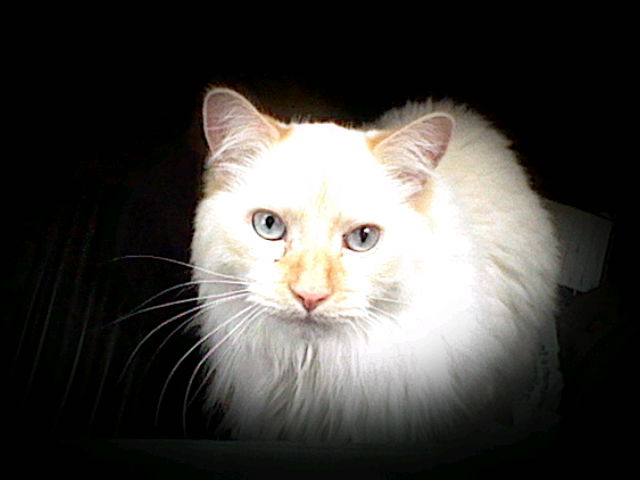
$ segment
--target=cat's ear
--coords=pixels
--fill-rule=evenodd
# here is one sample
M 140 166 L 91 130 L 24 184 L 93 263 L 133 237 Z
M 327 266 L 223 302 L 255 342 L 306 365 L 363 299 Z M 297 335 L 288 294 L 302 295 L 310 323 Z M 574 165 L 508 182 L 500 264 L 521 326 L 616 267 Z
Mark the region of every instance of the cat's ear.
M 203 124 L 205 136 L 210 150 L 208 165 L 219 161 L 242 162 L 248 160 L 280 138 L 283 134 L 284 128 L 274 120 L 262 114 L 244 97 L 235 91 L 224 88 L 215 88 L 207 93 L 203 107 Z
M 371 137 L 370 142 L 374 155 L 384 164 L 404 183 L 409 183 L 412 191 L 421 190 L 445 153 L 452 137 L 454 126 L 454 120 L 449 114 L 436 112 L 422 117 L 395 131 L 375 135 Z

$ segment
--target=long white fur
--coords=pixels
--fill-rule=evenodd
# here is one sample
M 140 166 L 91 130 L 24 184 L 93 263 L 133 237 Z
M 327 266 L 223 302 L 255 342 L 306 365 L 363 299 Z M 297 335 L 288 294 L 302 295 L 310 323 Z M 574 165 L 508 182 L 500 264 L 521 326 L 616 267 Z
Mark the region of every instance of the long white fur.
M 509 417 L 510 408 L 531 382 L 541 329 L 553 321 L 557 272 L 556 245 L 551 223 L 509 146 L 509 141 L 479 115 L 447 101 L 411 105 L 388 112 L 375 124 L 356 131 L 328 123 L 291 125 L 288 137 L 244 161 L 233 185 L 203 198 L 196 213 L 192 252 L 195 280 L 210 279 L 205 270 L 244 279 L 245 285 L 202 283 L 199 287 L 200 298 L 246 287 L 251 292 L 205 312 L 201 318 L 202 335 L 220 329 L 208 339 L 210 364 L 209 406 L 222 405 L 226 424 L 236 438 L 369 442 L 433 441 L 487 428 Z M 250 212 L 262 208 L 284 214 L 292 240 L 289 248 L 338 250 L 340 239 L 327 236 L 328 219 L 341 218 L 345 226 L 372 223 L 384 228 L 380 243 L 370 252 L 341 251 L 340 258 L 346 272 L 345 292 L 318 308 L 317 322 L 304 321 L 300 305 L 287 289 L 277 265 L 285 250 L 283 243 L 263 240 L 250 227 Z M 445 112 L 455 119 L 455 132 L 437 168 L 428 170 L 431 201 L 427 214 L 420 214 L 406 202 L 407 193 L 365 145 L 371 131 L 395 130 L 431 112 Z M 253 303 L 262 309 L 240 332 L 220 342 L 236 324 L 220 325 Z M 228 138 L 234 145 L 257 141 L 249 129 L 236 128 Z M 228 143 L 210 157 L 210 163 L 226 161 L 221 153 L 234 147 Z

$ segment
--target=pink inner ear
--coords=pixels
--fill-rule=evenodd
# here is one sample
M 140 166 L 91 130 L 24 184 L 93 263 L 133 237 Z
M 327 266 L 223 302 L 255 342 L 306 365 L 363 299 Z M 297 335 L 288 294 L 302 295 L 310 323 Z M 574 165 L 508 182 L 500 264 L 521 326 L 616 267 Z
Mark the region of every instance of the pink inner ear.
M 237 129 L 241 128 L 242 124 L 246 122 L 251 124 L 251 115 L 247 115 L 254 109 L 244 98 L 235 92 L 225 89 L 215 89 L 208 93 L 205 99 L 203 117 L 205 134 L 209 147 L 213 153 L 218 151 L 225 140 Z
M 374 154 L 391 163 L 396 162 L 400 158 L 417 160 L 426 163 L 428 167 L 435 168 L 447 149 L 453 132 L 454 122 L 452 117 L 444 113 L 434 113 L 420 118 L 388 136 L 375 147 Z
M 235 147 L 245 149 L 254 145 L 267 143 L 278 137 L 279 133 L 246 98 L 231 90 L 225 89 L 214 89 L 207 94 L 204 104 L 203 116 L 205 135 L 210 149 L 213 154 Z
M 444 114 L 436 114 L 420 120 L 419 121 L 418 130 L 425 141 L 424 147 L 426 155 L 429 157 L 433 167 L 436 167 L 444 154 L 449 144 L 453 132 L 454 122 L 451 116 Z
M 224 94 L 211 92 L 206 98 L 204 106 L 203 119 L 205 136 L 210 150 L 216 151 L 224 139 L 227 133 L 227 129 L 225 124 L 222 119 L 224 118 L 224 112 L 229 110 L 228 102 Z

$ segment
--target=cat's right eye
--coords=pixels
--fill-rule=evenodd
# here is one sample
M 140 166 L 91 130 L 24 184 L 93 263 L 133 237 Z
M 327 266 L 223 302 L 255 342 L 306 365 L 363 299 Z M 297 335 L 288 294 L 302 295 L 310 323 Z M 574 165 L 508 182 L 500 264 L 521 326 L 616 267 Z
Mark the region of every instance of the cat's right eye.
M 254 229 L 258 235 L 267 240 L 279 240 L 283 238 L 286 232 L 286 228 L 282 219 L 275 213 L 268 211 L 258 211 L 253 214 L 252 223 Z

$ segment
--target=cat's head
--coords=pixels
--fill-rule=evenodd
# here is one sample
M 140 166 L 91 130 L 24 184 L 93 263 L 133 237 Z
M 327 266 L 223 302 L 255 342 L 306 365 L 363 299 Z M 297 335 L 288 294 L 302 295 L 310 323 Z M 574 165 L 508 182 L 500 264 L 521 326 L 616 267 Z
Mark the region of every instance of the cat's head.
M 434 171 L 445 151 L 452 133 L 453 121 L 447 114 L 429 114 L 393 131 L 360 131 L 328 123 L 283 124 L 261 113 L 241 95 L 228 89 L 214 89 L 206 95 L 203 114 L 204 132 L 210 149 L 204 179 L 204 197 L 197 212 L 193 245 L 193 262 L 201 268 L 239 278 L 246 282 L 250 301 L 270 308 L 286 319 L 329 324 L 356 317 L 376 316 L 380 310 L 392 312 L 404 303 L 402 286 L 411 281 L 411 274 L 429 241 L 429 215 Z

